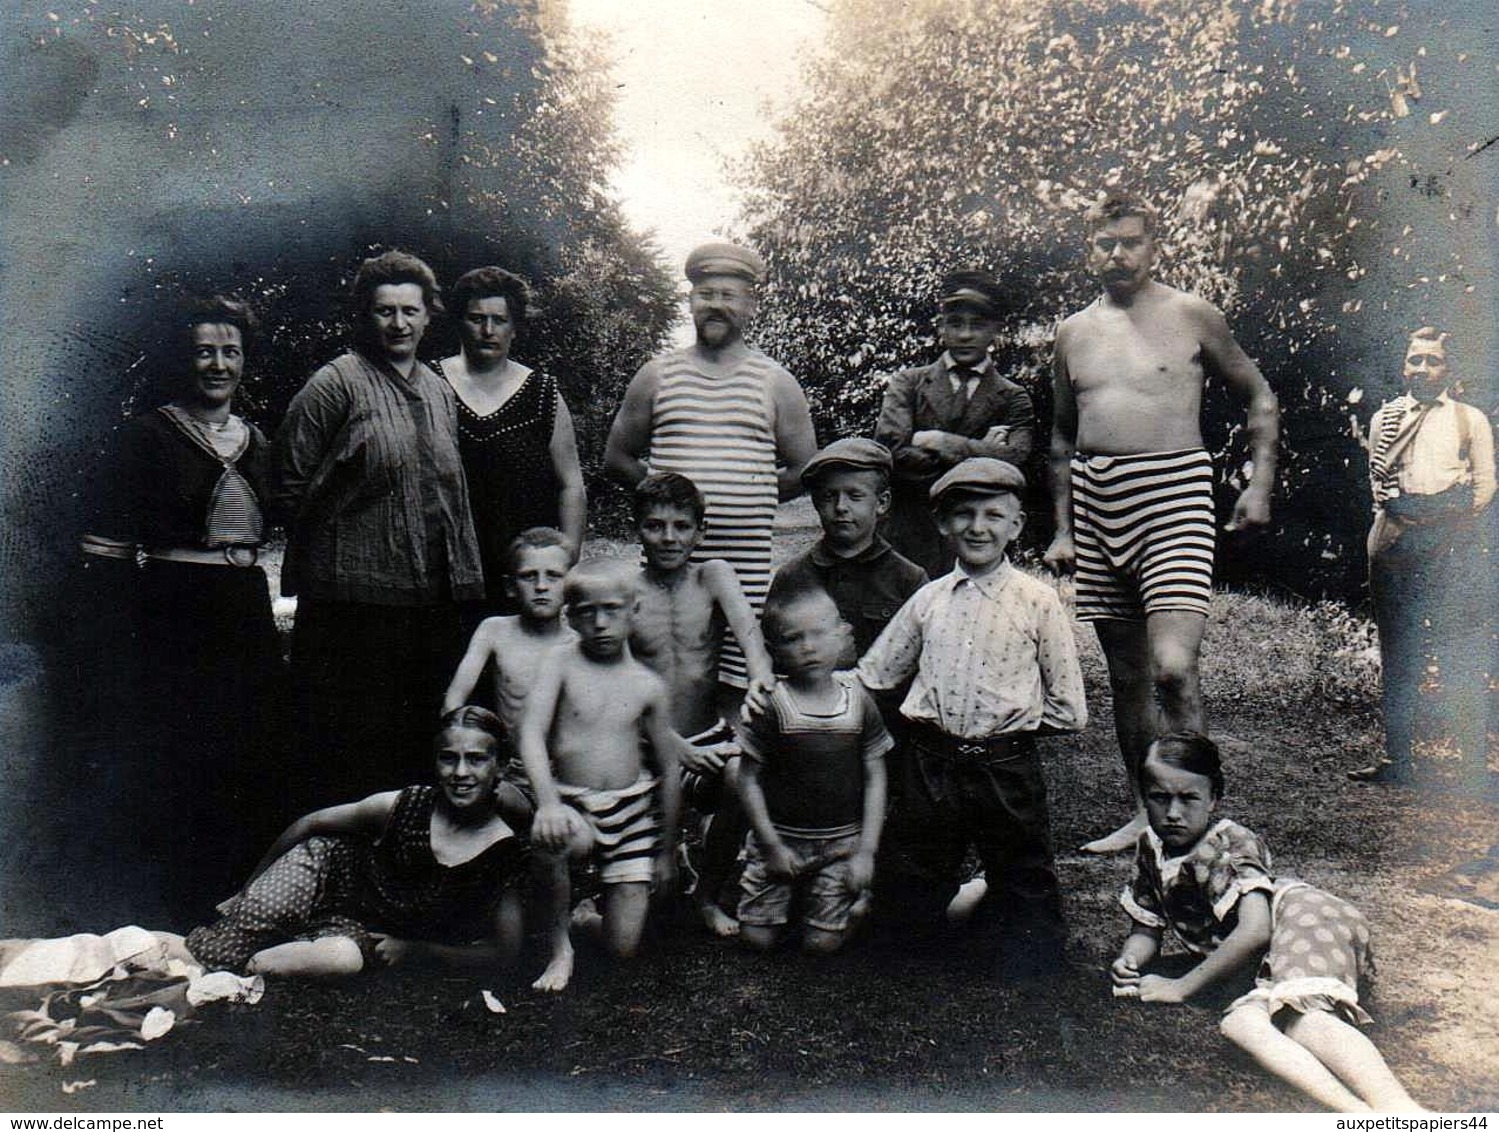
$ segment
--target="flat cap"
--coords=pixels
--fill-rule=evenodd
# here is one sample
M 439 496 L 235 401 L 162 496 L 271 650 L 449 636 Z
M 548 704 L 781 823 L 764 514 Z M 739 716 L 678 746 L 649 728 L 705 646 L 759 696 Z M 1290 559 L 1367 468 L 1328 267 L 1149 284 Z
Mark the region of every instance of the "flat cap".
M 931 500 L 936 503 L 945 493 L 956 492 L 984 495 L 1023 492 L 1026 486 L 1025 477 L 1019 469 L 1008 462 L 988 457 L 970 457 L 955 465 L 932 485 L 929 494 Z
M 879 471 L 887 475 L 891 472 L 893 464 L 891 452 L 883 445 L 869 438 L 852 437 L 837 440 L 815 453 L 803 468 L 800 477 L 803 485 L 810 485 L 819 474 L 838 466 Z
M 1001 284 L 990 272 L 976 269 L 951 272 L 941 280 L 939 306 L 943 312 L 965 309 L 974 310 L 992 317 L 1000 315 L 1007 304 L 1007 297 Z
M 688 255 L 685 265 L 685 273 L 688 280 L 695 283 L 705 276 L 718 275 L 736 276 L 757 283 L 763 281 L 766 269 L 763 259 L 752 249 L 727 242 L 710 242 L 698 246 Z

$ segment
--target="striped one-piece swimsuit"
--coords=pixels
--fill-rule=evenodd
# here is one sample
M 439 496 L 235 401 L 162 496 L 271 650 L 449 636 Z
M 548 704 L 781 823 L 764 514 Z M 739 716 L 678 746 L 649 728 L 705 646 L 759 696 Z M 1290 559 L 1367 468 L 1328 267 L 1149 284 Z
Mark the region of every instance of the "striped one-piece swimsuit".
M 1207 614 L 1211 595 L 1215 541 L 1212 461 L 1202 448 L 1168 452 L 1118 455 L 1076 455 L 1071 464 L 1077 588 L 1077 616 L 1083 620 L 1140 620 L 1153 611 L 1182 610 Z
M 721 375 L 706 374 L 696 368 L 694 355 L 684 350 L 665 356 L 653 406 L 649 463 L 652 473 L 675 472 L 692 480 L 707 501 L 707 529 L 692 560 L 724 559 L 732 566 L 757 618 L 761 612 L 770 581 L 772 531 L 778 496 L 775 435 L 771 420 L 769 383 L 777 364 L 755 349 L 732 371 Z M 730 634 L 721 655 L 720 679 L 741 687 L 747 682 L 743 654 Z

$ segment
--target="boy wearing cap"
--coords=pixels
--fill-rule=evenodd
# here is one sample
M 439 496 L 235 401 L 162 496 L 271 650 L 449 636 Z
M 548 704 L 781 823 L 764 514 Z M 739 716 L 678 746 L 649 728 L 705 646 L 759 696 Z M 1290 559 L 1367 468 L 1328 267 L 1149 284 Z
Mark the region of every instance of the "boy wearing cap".
M 844 438 L 818 451 L 802 470 L 801 481 L 813 500 L 824 535 L 811 549 L 781 566 L 771 584 L 768 603 L 803 589 L 821 588 L 831 596 L 845 622 L 853 629 L 842 667 L 852 667 L 911 595 L 929 580 L 925 571 L 892 548 L 878 532 L 878 524 L 891 507 L 891 454 L 883 445 L 865 438 Z
M 902 706 L 908 750 L 899 804 L 891 814 L 875 902 L 884 917 L 914 927 L 938 925 L 957 887 L 966 849 L 974 847 L 987 873 L 988 889 L 971 923 L 997 935 L 1003 974 L 1023 975 L 1041 972 L 1058 958 L 1065 933 L 1051 849 L 1046 791 L 1035 742 L 1037 735 L 1081 730 L 1088 718 L 1071 625 L 1054 590 L 1010 565 L 1005 553 L 1025 521 L 1019 497 L 1026 484 L 1021 471 L 1006 462 L 983 457 L 964 460 L 936 481 L 930 492 L 938 527 L 956 554 L 957 568 L 923 587 L 899 612 L 858 665 L 858 678 L 870 690 L 889 689 L 914 676 Z
M 964 459 L 977 456 L 997 458 L 1022 467 L 1033 447 L 1035 418 L 1031 398 L 1021 386 L 1000 375 L 990 354 L 1008 301 L 998 281 L 987 271 L 970 270 L 951 273 L 943 279 L 936 327 L 944 352 L 932 365 L 900 371 L 889 380 L 874 437 L 893 453 L 893 500 L 886 534 L 897 550 L 935 576 L 951 570 L 954 559 L 933 522 L 928 497 L 929 488 L 941 475 Z

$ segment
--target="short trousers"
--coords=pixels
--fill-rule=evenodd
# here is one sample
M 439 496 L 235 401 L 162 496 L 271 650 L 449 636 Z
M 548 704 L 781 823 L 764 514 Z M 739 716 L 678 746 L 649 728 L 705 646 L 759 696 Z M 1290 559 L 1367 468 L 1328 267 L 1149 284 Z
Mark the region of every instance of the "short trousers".
M 661 825 L 655 806 L 654 790 L 658 780 L 649 776 L 643 776 L 630 786 L 617 790 L 595 790 L 559 782 L 557 788 L 563 802 L 578 810 L 589 822 L 596 838 L 592 856 L 598 870 L 599 883 L 604 885 L 634 882 L 652 882 L 655 875 L 655 858 L 661 842 Z
M 1215 540 L 1212 461 L 1205 449 L 1122 455 L 1075 455 L 1070 465 L 1076 563 L 1076 609 L 1079 620 L 1142 620 L 1151 613 L 1177 610 L 1207 614 L 1211 598 Z
M 790 882 L 770 878 L 758 841 L 753 834 L 747 839 L 747 858 L 742 876 L 738 918 L 743 925 L 777 927 L 787 923 L 794 889 L 804 891 L 805 926 L 829 932 L 842 932 L 848 929 L 851 909 L 860 894 L 852 888 L 848 876 L 849 860 L 858 849 L 861 835 L 857 827 L 851 832 L 822 837 L 810 837 L 781 834 L 781 840 L 802 866 Z
M 1261 1005 L 1273 1016 L 1286 1007 L 1305 1014 L 1315 1009 L 1337 1013 L 1353 1024 L 1370 1024 L 1372 1020 L 1359 1004 L 1358 985 L 1361 978 L 1374 970 L 1368 922 L 1358 909 L 1340 898 L 1309 885 L 1297 883 L 1276 890 L 1272 905 L 1272 931 L 1269 949 L 1260 966 L 1254 989 L 1229 1004 L 1228 1011 L 1250 1004 Z
M 722 803 L 725 787 L 724 775 L 720 772 L 704 772 L 683 768 L 681 773 L 682 781 L 682 804 L 702 814 L 716 813 Z M 686 743 L 697 748 L 711 748 L 727 742 L 737 742 L 732 726 L 720 719 L 718 723 L 691 737 L 685 739 Z

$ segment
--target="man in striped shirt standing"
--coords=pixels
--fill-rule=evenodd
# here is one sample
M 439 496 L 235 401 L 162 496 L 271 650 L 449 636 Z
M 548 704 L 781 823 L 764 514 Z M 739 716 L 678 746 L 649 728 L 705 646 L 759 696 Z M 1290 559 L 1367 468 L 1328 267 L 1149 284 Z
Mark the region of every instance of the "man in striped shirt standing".
M 1153 279 L 1155 213 L 1144 201 L 1113 197 L 1090 209 L 1088 263 L 1103 285 L 1102 295 L 1059 327 L 1054 354 L 1054 417 L 1050 456 L 1057 532 L 1044 560 L 1057 573 L 1077 571 L 1077 616 L 1094 624 L 1109 667 L 1116 732 L 1137 809 L 1130 823 L 1082 848 L 1099 854 L 1130 849 L 1147 823 L 1138 797 L 1136 772 L 1153 737 L 1183 730 L 1205 732 L 1197 663 L 1210 600 L 1215 543 L 1212 464 L 1201 437 L 1201 408 L 1206 374 L 1212 371 L 1247 402 L 1253 466 L 1250 481 L 1238 498 L 1227 531 L 1268 523 L 1278 429 L 1278 401 L 1260 371 L 1234 339 L 1220 310 L 1204 300 Z
M 744 330 L 756 311 L 756 286 L 764 277 L 764 261 L 751 249 L 718 241 L 697 247 L 686 259 L 686 275 L 691 285 L 689 304 L 695 332 L 693 345 L 651 358 L 631 380 L 605 446 L 605 469 L 631 491 L 648 473 L 675 472 L 688 477 L 707 498 L 706 532 L 693 557 L 695 563 L 717 558 L 730 562 L 758 618 L 770 581 L 772 528 L 777 503 L 801 494 L 800 471 L 817 447 L 806 398 L 794 376 L 744 340 Z M 747 678 L 743 657 L 734 642 L 724 643 L 720 681 L 742 691 Z

